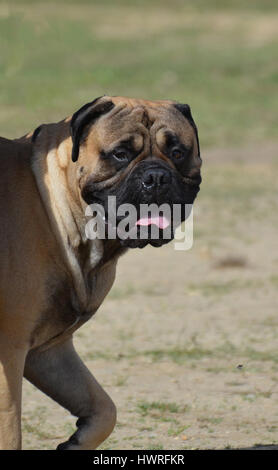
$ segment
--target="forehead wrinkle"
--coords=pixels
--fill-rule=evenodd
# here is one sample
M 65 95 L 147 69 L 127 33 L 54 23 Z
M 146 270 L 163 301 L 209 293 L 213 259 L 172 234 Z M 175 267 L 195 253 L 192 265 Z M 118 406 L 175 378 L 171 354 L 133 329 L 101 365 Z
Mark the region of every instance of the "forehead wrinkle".
M 107 148 L 116 143 L 128 137 L 134 136 L 136 142 L 135 145 L 138 149 L 139 145 L 138 141 L 142 140 L 142 147 L 146 145 L 146 141 L 149 140 L 149 132 L 142 123 L 144 109 L 141 105 L 134 108 L 130 108 L 125 105 L 124 108 L 119 104 L 120 109 L 115 113 L 110 113 L 95 125 L 95 129 L 91 129 L 93 133 L 97 134 L 97 138 L 98 142 L 102 143 L 102 146 Z
M 149 132 L 150 129 L 156 121 L 164 117 L 165 115 L 169 117 L 169 102 L 160 101 L 154 102 L 143 100 L 125 99 L 123 100 L 117 100 L 115 108 L 111 112 L 107 118 L 111 117 L 113 121 L 113 117 L 117 115 L 117 119 L 120 119 L 129 115 L 137 121 L 142 123 Z
M 136 121 L 136 123 L 142 122 L 142 118 L 144 111 L 145 110 L 141 107 L 133 108 L 126 106 L 125 107 L 121 107 L 119 111 L 114 113 L 109 116 L 107 114 L 106 121 L 108 127 L 116 127 L 120 129 L 124 127 L 132 127 Z M 131 120 L 132 117 L 132 122 Z
M 117 105 L 120 103 L 125 103 L 129 106 L 131 107 L 135 107 L 139 105 L 147 107 L 168 107 L 169 105 L 173 105 L 175 102 L 171 100 L 152 100 L 133 98 L 128 97 L 124 96 L 112 96 L 108 97 L 112 100 L 115 105 Z

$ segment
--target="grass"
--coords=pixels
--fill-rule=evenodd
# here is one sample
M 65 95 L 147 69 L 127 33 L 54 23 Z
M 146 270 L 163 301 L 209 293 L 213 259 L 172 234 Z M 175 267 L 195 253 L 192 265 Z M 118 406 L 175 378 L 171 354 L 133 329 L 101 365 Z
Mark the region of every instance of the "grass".
M 277 36 L 275 2 L 244 1 L 222 2 L 214 0 L 182 2 L 178 0 L 171 2 L 153 0 L 140 2 L 117 1 L 117 6 L 112 0 L 98 1 L 64 2 L 60 0 L 55 2 L 13 1 L 0 3 L 0 117 L 1 135 L 18 136 L 43 122 L 60 120 L 94 97 L 104 94 L 137 96 L 154 99 L 167 98 L 190 103 L 198 125 L 203 146 L 212 145 L 240 144 L 244 141 L 258 141 L 276 137 L 275 115 L 278 102 L 276 90 L 278 79 L 277 64 L 275 60 L 278 40 Z
M 189 363 L 203 359 L 216 358 L 221 359 L 226 358 L 227 360 L 232 357 L 233 364 L 236 364 L 237 360 L 246 360 L 254 362 L 270 362 L 274 364 L 278 364 L 278 358 L 276 350 L 258 350 L 249 346 L 245 348 L 236 347 L 228 341 L 217 345 L 214 349 L 204 348 L 200 346 L 190 347 L 173 347 L 162 349 L 155 349 L 140 351 L 127 351 L 123 354 L 113 354 L 112 352 L 92 351 L 88 352 L 85 356 L 85 360 L 92 360 L 103 359 L 107 361 L 115 361 L 137 359 L 140 357 L 149 357 L 153 362 L 166 361 L 172 362 L 180 365 Z M 221 367 L 214 369 L 207 368 L 208 372 L 219 373 L 223 372 L 231 365 L 229 360 L 226 368 Z M 125 384 L 125 378 L 120 378 L 115 381 L 115 386 L 121 386 Z M 240 370 L 234 367 L 234 373 Z M 251 369 L 250 363 L 247 369 Z
M 138 404 L 138 411 L 144 416 L 148 414 L 153 414 L 151 415 L 157 416 L 157 411 L 160 416 L 160 414 L 171 413 L 182 413 L 186 411 L 187 410 L 187 406 L 185 406 L 181 407 L 181 406 L 175 403 L 169 402 L 147 402 L 145 401 Z
M 113 288 L 109 294 L 108 298 L 112 300 L 119 300 L 124 299 L 133 295 L 137 293 L 137 292 L 134 286 L 128 284 L 124 286 L 119 288 Z
M 203 296 L 222 296 L 243 289 L 256 289 L 264 287 L 269 281 L 276 286 L 278 282 L 277 280 L 277 276 L 272 276 L 268 279 L 246 279 L 246 280 L 235 278 L 225 282 L 221 281 L 218 282 L 214 281 L 208 281 L 200 283 L 188 283 L 185 288 L 186 293 L 195 294 L 199 294 Z M 120 288 L 113 288 L 109 294 L 108 299 L 115 301 L 124 300 L 135 295 L 140 296 L 158 297 L 165 296 L 165 292 L 160 293 L 156 288 L 151 286 L 147 288 L 142 289 L 139 287 L 132 286 L 128 284 Z M 227 258 L 227 267 L 238 267 L 242 267 L 242 263 L 240 263 L 238 259 L 233 260 L 232 256 L 229 264 L 229 258 Z M 125 340 L 125 335 L 121 333 L 121 338 Z M 224 262 L 222 267 L 226 267 Z
M 220 424 L 223 420 L 223 418 L 221 417 L 206 417 L 208 416 L 204 417 L 198 418 L 198 422 L 199 421 L 203 423 L 216 424 Z
M 125 377 L 119 376 L 121 377 L 117 377 L 115 381 L 115 385 L 118 387 L 121 387 L 126 385 L 128 378 L 129 377 Z
M 27 418 L 29 419 L 23 418 L 22 423 L 22 431 L 31 434 L 35 436 L 42 441 L 48 440 L 52 440 L 55 435 L 55 431 L 54 426 L 48 425 L 46 420 L 47 416 L 47 410 L 45 407 L 37 406 L 33 411 Z M 65 425 L 64 428 L 65 436 L 70 427 Z M 72 426 L 71 429 L 72 431 Z
M 190 292 L 195 293 L 199 293 L 204 296 L 211 296 L 216 297 L 226 295 L 230 293 L 233 293 L 238 290 L 243 289 L 247 289 L 254 288 L 252 289 L 261 288 L 263 284 L 261 280 L 250 280 L 252 279 L 244 280 L 232 279 L 226 282 L 216 282 L 210 281 L 202 283 L 194 284 L 189 284 L 186 289 Z
M 111 300 L 120 300 L 125 299 L 134 295 L 138 295 L 152 297 L 157 297 L 166 296 L 167 294 L 161 289 L 157 288 L 157 286 L 152 286 L 144 287 L 143 289 L 134 285 L 128 283 L 121 287 L 113 287 L 110 292 L 108 298 Z
M 272 283 L 274 286 L 278 286 L 278 275 L 274 275 L 270 277 L 271 284 Z
M 185 426 L 179 426 L 174 428 L 170 428 L 168 431 L 168 435 L 173 437 L 177 437 L 178 436 L 188 429 L 191 426 L 189 425 Z

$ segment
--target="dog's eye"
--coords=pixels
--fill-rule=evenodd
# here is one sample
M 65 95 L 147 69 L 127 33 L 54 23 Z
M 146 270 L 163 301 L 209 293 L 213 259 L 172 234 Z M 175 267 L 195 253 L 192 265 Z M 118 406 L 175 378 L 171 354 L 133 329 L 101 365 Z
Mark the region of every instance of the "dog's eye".
M 182 151 L 178 149 L 173 149 L 172 152 L 172 156 L 176 159 L 181 159 L 184 155 Z
M 128 160 L 127 154 L 123 151 L 114 151 L 112 154 L 115 159 L 119 161 L 124 162 Z

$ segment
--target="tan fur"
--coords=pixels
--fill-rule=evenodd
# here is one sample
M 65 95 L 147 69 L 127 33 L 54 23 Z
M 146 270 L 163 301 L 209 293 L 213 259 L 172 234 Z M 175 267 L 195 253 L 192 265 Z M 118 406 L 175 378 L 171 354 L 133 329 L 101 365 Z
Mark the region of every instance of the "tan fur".
M 118 177 L 99 161 L 100 148 L 108 148 L 119 139 L 131 135 L 135 136 L 135 145 L 142 150 L 139 158 L 146 158 L 152 141 L 158 158 L 165 158 L 160 149 L 163 138 L 159 131 L 164 126 L 172 128 L 182 137 L 185 143 L 193 143 L 195 150 L 197 145 L 191 126 L 186 127 L 183 118 L 171 109 L 172 102 L 136 100 L 122 97 L 104 97 L 103 100 L 113 100 L 116 106 L 112 111 L 100 118 L 92 128 L 85 143 L 81 147 L 77 164 L 71 161 L 72 142 L 70 134 L 70 117 L 56 124 L 43 125 L 35 143 L 31 143 L 32 132 L 22 139 L 11 141 L 0 138 L 0 211 L 1 215 L 0 240 L 0 449 L 19 449 L 21 445 L 20 418 L 21 408 L 21 388 L 23 375 L 39 388 L 75 415 L 83 419 L 73 439 L 67 444 L 67 448 L 80 449 L 95 449 L 109 434 L 115 425 L 116 413 L 114 404 L 92 375 L 82 363 L 73 348 L 71 340 L 72 333 L 96 311 L 113 284 L 118 256 L 113 247 L 113 243 L 104 248 L 102 240 L 90 241 L 86 239 L 84 231 L 86 220 L 84 213 L 86 205 L 81 196 L 82 185 L 89 177 L 110 185 Z M 70 296 L 74 307 L 67 311 L 66 294 Z M 144 126 L 145 113 L 152 124 L 150 131 Z

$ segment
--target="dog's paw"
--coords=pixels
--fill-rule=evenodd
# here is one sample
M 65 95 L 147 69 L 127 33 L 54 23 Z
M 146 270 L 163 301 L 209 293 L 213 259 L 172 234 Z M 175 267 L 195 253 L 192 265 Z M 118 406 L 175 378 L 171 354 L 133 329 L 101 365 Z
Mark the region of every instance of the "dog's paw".
M 74 436 L 73 436 L 67 441 L 62 443 L 57 446 L 56 450 L 76 450 L 80 449 L 79 442 L 78 444 L 78 439 Z

